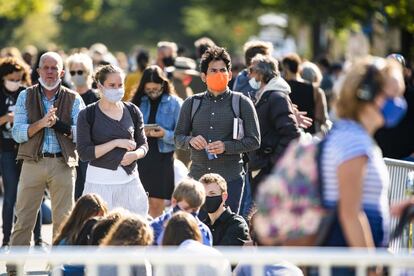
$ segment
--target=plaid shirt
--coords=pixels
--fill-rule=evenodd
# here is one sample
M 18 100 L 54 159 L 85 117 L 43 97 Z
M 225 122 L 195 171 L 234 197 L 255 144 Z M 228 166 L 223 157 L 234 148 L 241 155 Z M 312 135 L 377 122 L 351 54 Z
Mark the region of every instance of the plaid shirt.
M 12 130 L 12 135 L 14 140 L 18 143 L 23 143 L 29 140 L 28 133 L 29 123 L 25 102 L 26 104 L 27 91 L 23 90 L 19 95 L 15 106 L 14 123 Z M 56 153 L 61 152 L 61 148 L 58 142 L 55 132 L 52 128 L 45 128 L 44 134 L 44 138 L 42 148 L 42 152 L 52 153 Z M 79 111 L 85 108 L 85 105 L 80 95 L 78 93 L 73 104 L 71 115 L 72 119 L 72 136 L 76 137 L 75 130 L 76 132 L 76 124 Z M 56 94 L 51 100 L 47 99 L 42 91 L 41 95 L 42 103 L 44 110 L 45 114 L 54 105 L 56 98 Z

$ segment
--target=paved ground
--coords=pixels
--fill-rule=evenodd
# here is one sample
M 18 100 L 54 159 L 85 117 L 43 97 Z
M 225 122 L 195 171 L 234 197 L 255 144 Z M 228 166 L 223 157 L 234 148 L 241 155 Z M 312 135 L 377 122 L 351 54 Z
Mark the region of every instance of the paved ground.
M 25 269 L 28 275 L 47 275 L 44 273 L 45 265 L 47 264 L 41 264 L 30 263 L 26 264 Z M 51 224 L 49 225 L 42 225 L 42 237 L 44 241 L 48 244 L 52 244 L 52 226 Z M 4 262 L 0 262 L 0 276 L 2 276 L 6 275 L 6 271 L 5 264 Z M 3 201 L 3 197 L 0 197 L 0 212 L 2 209 Z M 0 232 L 0 240 L 1 242 L 3 238 L 3 234 L 1 230 Z M 0 252 L 0 255 L 5 254 L 4 252 Z M 1 215 L 0 217 L 0 222 L 1 220 Z

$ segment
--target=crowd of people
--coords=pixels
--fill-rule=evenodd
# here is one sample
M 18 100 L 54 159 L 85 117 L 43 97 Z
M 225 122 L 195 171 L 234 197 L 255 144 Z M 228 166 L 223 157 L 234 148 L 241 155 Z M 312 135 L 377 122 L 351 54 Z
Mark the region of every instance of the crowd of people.
M 3 180 L 3 247 L 30 246 L 33 231 L 34 245 L 46 246 L 41 236 L 42 202 L 50 197 L 53 223 L 53 246 L 78 245 L 120 246 L 135 245 L 177 246 L 179 252 L 201 252 L 213 255 L 220 255 L 215 246 L 241 246 L 264 245 L 257 232 L 265 232 L 261 227 L 271 227 L 271 223 L 265 225 L 255 224 L 256 202 L 262 182 L 270 175 L 292 141 L 306 137 L 316 140 L 324 140 L 320 163 L 324 206 L 336 211 L 335 223 L 324 242 L 326 246 L 353 247 L 387 247 L 390 230 L 388 196 L 390 185 L 380 146 L 386 156 L 410 161 L 414 159 L 413 107 L 414 103 L 411 72 L 402 56 L 396 54 L 386 57 L 362 57 L 352 62 L 331 64 L 327 58 L 321 58 L 315 63 L 303 60 L 295 53 L 286 55 L 279 61 L 272 56 L 274 46 L 261 40 L 244 44 L 245 69 L 234 71 L 230 54 L 207 37 L 195 41 L 196 53 L 194 58 L 179 55 L 176 42 L 161 41 L 157 45 L 157 55 L 153 63 L 147 49 L 141 49 L 136 53 L 134 70 L 117 60 L 103 44 L 94 44 L 90 48 L 74 49 L 69 56 L 62 51 L 36 52 L 33 47 L 27 48 L 22 56 L 16 48 L 4 48 L 0 53 L 0 78 L 1 172 Z M 233 268 L 227 263 L 216 267 L 201 266 L 197 275 L 230 275 Z M 302 275 L 301 269 L 289 264 L 270 264 L 264 268 L 269 273 L 282 273 L 287 270 L 293 275 Z M 65 275 L 83 275 L 85 269 L 81 266 L 64 265 Z M 133 275 L 151 275 L 151 264 L 130 268 Z M 233 270 L 236 275 L 251 275 L 251 267 L 241 264 Z M 104 266 L 98 272 L 103 275 L 114 275 L 116 267 Z M 352 269 L 338 268 L 334 275 L 354 275 Z M 183 269 L 176 265 L 167 271 L 172 275 L 180 275 Z M 398 215 L 411 201 L 396 207 L 394 213 Z M 16 267 L 8 265 L 8 273 L 13 276 Z

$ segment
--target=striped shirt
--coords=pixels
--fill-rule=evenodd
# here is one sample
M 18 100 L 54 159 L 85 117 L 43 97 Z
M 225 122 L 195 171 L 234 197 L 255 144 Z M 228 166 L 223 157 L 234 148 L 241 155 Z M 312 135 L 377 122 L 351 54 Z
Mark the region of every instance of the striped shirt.
M 12 130 L 13 139 L 18 143 L 23 143 L 29 140 L 28 133 L 29 126 L 30 126 L 27 113 L 26 106 L 27 90 L 25 90 L 20 93 L 15 106 L 14 124 Z M 58 142 L 54 129 L 50 128 L 45 128 L 42 148 L 42 152 L 53 153 L 57 153 L 61 152 L 61 148 Z M 76 124 L 79 111 L 86 107 L 80 95 L 76 94 L 71 113 L 72 121 L 72 130 L 73 136 L 75 139 Z M 44 110 L 45 115 L 51 107 L 52 108 L 56 100 L 56 95 L 49 100 L 42 91 L 41 96 L 42 103 Z
M 389 176 L 381 151 L 372 138 L 360 124 L 351 120 L 338 120 L 328 137 L 323 149 L 321 164 L 322 166 L 322 175 L 324 183 L 323 195 L 325 205 L 329 207 L 336 207 L 338 200 L 338 186 L 337 171 L 340 165 L 349 160 L 365 155 L 368 159 L 364 179 L 362 197 L 362 208 L 367 215 L 370 222 L 372 231 L 381 227 L 380 231 L 385 233 L 382 237 L 386 239 L 389 225 L 389 211 L 388 198 Z M 371 225 L 375 222 L 381 221 L 382 225 Z M 349 186 L 354 183 L 348 183 Z
M 252 151 L 256 149 L 260 146 L 260 132 L 258 120 L 256 112 L 252 102 L 245 96 L 241 95 L 240 104 L 240 117 L 244 123 L 244 137 L 240 140 L 233 140 L 233 124 L 234 116 L 231 97 L 232 91 L 228 90 L 220 95 L 215 97 L 210 93 L 205 93 L 203 97 L 200 106 L 191 121 L 192 97 L 186 99 L 182 106 L 178 122 L 175 131 L 175 143 L 178 148 L 187 150 L 191 149 L 191 158 L 192 162 L 190 170 L 190 176 L 196 179 L 207 173 L 216 173 L 221 175 L 227 182 L 239 179 L 243 171 L 241 153 Z M 203 136 L 207 143 L 218 141 L 224 142 L 225 146 L 225 152 L 218 155 L 216 159 L 209 160 L 205 150 L 196 150 L 190 147 L 189 140 L 199 135 Z

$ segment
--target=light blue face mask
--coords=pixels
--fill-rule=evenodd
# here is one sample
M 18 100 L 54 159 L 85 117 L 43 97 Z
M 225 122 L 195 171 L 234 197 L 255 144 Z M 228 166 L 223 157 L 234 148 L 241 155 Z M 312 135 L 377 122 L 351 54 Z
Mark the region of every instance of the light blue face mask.
M 384 122 L 384 127 L 389 128 L 395 127 L 403 118 L 407 110 L 407 105 L 406 100 L 402 97 L 390 97 L 392 98 L 387 98 L 384 104 L 381 109 L 381 112 L 383 116 L 385 123 Z
M 261 82 L 256 80 L 256 79 L 252 77 L 251 79 L 250 77 L 249 84 L 254 90 L 258 90 L 260 88 L 261 84 Z
M 124 94 L 124 89 L 122 88 L 114 89 L 116 88 L 102 88 L 103 95 L 107 101 L 114 103 L 115 103 L 119 101 L 123 98 Z

